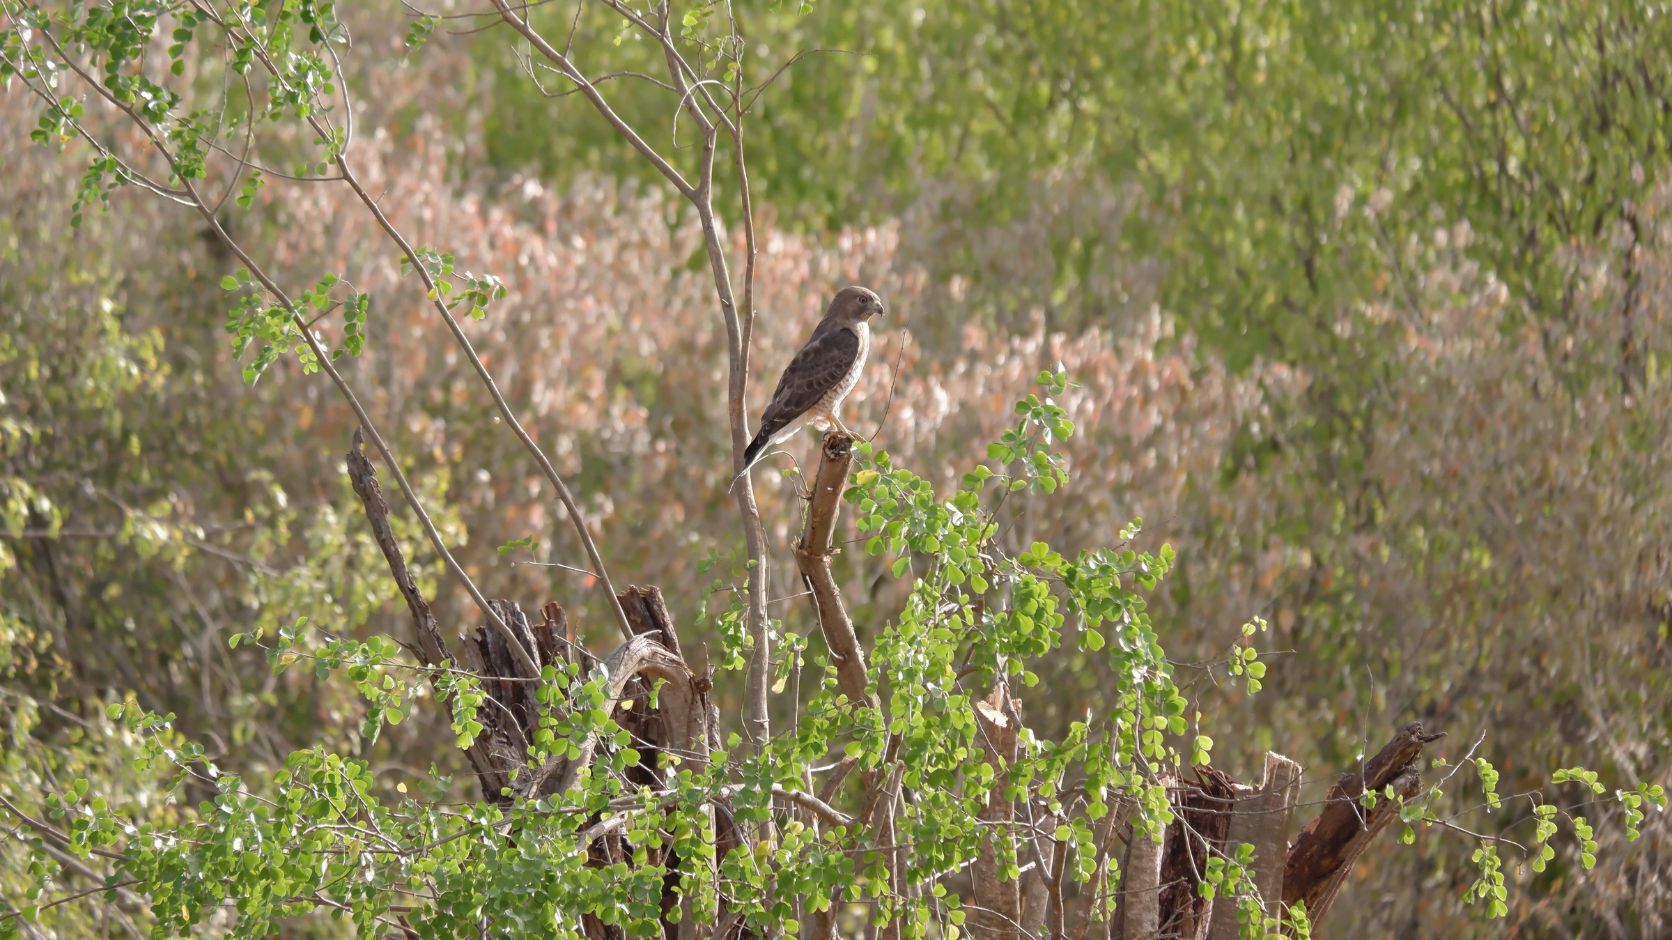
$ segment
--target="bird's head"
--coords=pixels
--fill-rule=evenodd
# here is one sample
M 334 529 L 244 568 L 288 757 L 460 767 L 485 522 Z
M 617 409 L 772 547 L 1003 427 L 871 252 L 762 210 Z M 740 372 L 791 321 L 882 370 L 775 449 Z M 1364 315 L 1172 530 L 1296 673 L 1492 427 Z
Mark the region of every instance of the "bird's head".
M 847 286 L 838 291 L 831 301 L 825 313 L 825 319 L 836 319 L 844 322 L 863 323 L 873 316 L 886 314 L 886 308 L 880 296 L 872 290 L 857 286 Z

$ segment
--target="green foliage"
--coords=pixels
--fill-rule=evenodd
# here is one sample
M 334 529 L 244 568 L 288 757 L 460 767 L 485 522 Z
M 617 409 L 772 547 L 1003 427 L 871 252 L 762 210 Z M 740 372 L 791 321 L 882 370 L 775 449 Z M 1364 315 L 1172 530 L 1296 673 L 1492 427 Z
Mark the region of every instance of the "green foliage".
M 481 687 L 478 677 L 461 671 L 446 670 L 436 674 L 434 678 L 438 700 L 450 705 L 456 746 L 462 749 L 470 747 L 484 728 L 478 717 L 480 707 L 487 698 Z
M 1275 940 L 1282 937 L 1308 937 L 1310 928 L 1302 901 L 1287 909 L 1271 900 L 1261 898 L 1252 882 L 1255 847 L 1246 843 L 1240 843 L 1231 848 L 1231 854 L 1210 856 L 1207 860 L 1203 880 L 1198 886 L 1199 895 L 1210 902 L 1220 896 L 1236 905 L 1238 936 L 1246 940 Z
M 1640 827 L 1644 819 L 1643 807 L 1646 802 L 1663 812 L 1667 806 L 1667 796 L 1663 787 L 1658 784 L 1639 783 L 1632 791 L 1620 790 L 1615 791 L 1624 811 L 1624 825 L 1626 838 L 1630 841 L 1635 841 L 1641 836 Z
M 218 769 L 202 748 L 173 732 L 174 718 L 120 703 L 109 712 L 141 740 L 138 766 L 166 769 L 176 789 L 196 780 L 214 794 L 172 824 L 117 809 L 83 783 L 45 806 L 77 851 L 113 852 L 123 879 L 150 900 L 159 933 L 188 933 L 233 899 L 238 933 L 266 933 L 282 920 L 311 910 L 351 919 L 357 932 L 375 931 L 406 891 L 429 900 L 406 912 L 416 929 L 448 933 L 487 914 L 501 933 L 576 935 L 579 911 L 642 933 L 655 922 L 662 875 L 641 854 L 663 832 L 679 857 L 696 860 L 716 854 L 699 808 L 724 792 L 739 824 L 761 823 L 772 814 L 771 784 L 798 787 L 809 766 L 837 749 L 858 757 L 860 772 L 893 770 L 916 795 L 896 821 L 896 837 L 920 847 L 906 863 L 914 878 L 967 865 L 982 849 L 985 794 L 996 783 L 1061 815 L 1053 837 L 1068 845 L 1078 883 L 1095 873 L 1093 824 L 1123 798 L 1139 805 L 1138 826 L 1153 834 L 1172 818 L 1158 775 L 1199 757 L 1211 742 L 1200 734 L 1188 750 L 1169 742 L 1187 733 L 1186 708 L 1138 592 L 1155 588 L 1171 560 L 1130 550 L 1086 552 L 1071 560 L 1040 541 L 1010 558 L 992 542 L 1017 481 L 1041 492 L 1067 474 L 1047 444 L 1070 432 L 1056 408 L 1030 395 L 1021 429 L 1011 435 L 1016 470 L 967 475 L 974 484 L 940 498 L 928 483 L 869 447 L 851 490 L 863 531 L 878 532 L 894 551 L 923 553 L 905 609 L 875 640 L 880 713 L 845 700 L 829 663 L 814 655 L 808 665 L 821 678 L 804 705 L 807 718 L 756 753 L 739 758 L 717 751 L 706 766 L 680 768 L 661 794 L 626 789 L 623 773 L 643 758 L 613 717 L 602 669 L 548 668 L 536 695 L 543 710 L 524 773 L 599 741 L 601 754 L 572 790 L 516 804 L 504 819 L 482 806 L 459 813 L 442 804 L 383 802 L 365 763 L 317 747 L 293 752 L 271 778 L 256 785 Z M 884 857 L 863 830 L 835 827 L 818 834 L 797 823 L 754 852 L 733 852 L 720 862 L 730 904 L 765 934 L 791 931 L 797 920 L 788 896 L 868 898 L 908 936 L 924 937 L 932 924 L 961 920 L 960 899 L 942 891 L 919 897 L 897 892 L 873 872 L 855 879 L 849 852 L 864 873 Z M 981 763 L 972 689 L 1031 681 L 1031 664 L 1059 647 L 1071 617 L 1081 634 L 1108 636 L 1100 650 L 1109 672 L 1126 690 L 1058 741 L 1025 735 L 1015 763 Z M 397 647 L 385 638 L 304 644 L 306 620 L 278 630 L 266 653 L 276 675 L 305 659 L 320 678 L 342 673 L 367 702 L 365 739 L 401 717 L 422 670 L 394 670 Z M 636 857 L 598 869 L 584 865 L 584 820 L 618 806 L 632 817 L 626 826 Z M 462 747 L 480 731 L 481 687 L 456 671 L 442 670 L 433 675 Z M 713 910 L 718 897 L 699 881 L 692 888 L 698 910 Z M 264 639 L 259 631 L 232 637 L 233 646 Z M 1050 455 L 1041 475 L 1033 453 Z M 1059 392 L 1061 374 L 1044 377 Z
M 406 36 L 405 43 L 409 50 L 415 51 L 419 50 L 426 44 L 439 22 L 439 17 L 425 14 L 414 18 Z
M 1546 866 L 1555 856 L 1555 850 L 1549 843 L 1550 838 L 1556 834 L 1557 826 L 1554 820 L 1559 810 L 1555 805 L 1541 803 L 1535 806 L 1534 810 L 1536 821 L 1534 840 L 1535 852 L 1530 864 L 1535 872 L 1543 872 Z
M 1472 899 L 1486 902 L 1485 910 L 1489 917 L 1498 918 L 1506 916 L 1508 912 L 1506 887 L 1497 850 L 1494 845 L 1486 844 L 1476 848 L 1470 857 L 1478 865 L 1480 874 L 1471 887 L 1470 892 Z
M 1227 671 L 1231 676 L 1244 678 L 1246 691 L 1251 695 L 1262 689 L 1262 681 L 1266 674 L 1266 664 L 1260 661 L 1258 651 L 1253 645 L 1253 640 L 1257 632 L 1263 634 L 1269 631 L 1269 625 L 1264 618 L 1256 616 L 1241 627 L 1244 645 L 1233 648 L 1228 661 Z
M 490 303 L 505 298 L 507 291 L 499 278 L 491 274 L 477 275 L 468 271 L 455 272 L 455 257 L 450 253 L 440 253 L 428 248 L 419 248 L 416 252 L 424 271 L 427 283 L 433 283 L 426 296 L 429 300 L 445 299 L 445 306 L 451 311 L 466 309 L 472 319 L 482 320 Z M 403 272 L 408 268 L 409 262 L 404 256 L 400 263 Z M 456 289 L 459 296 L 453 296 Z
M 1499 774 L 1490 762 L 1484 758 L 1475 758 L 1475 764 L 1486 800 L 1488 808 L 1494 810 L 1503 806 L 1497 791 L 1497 787 L 1499 780 Z
M 1321 4 L 1056 0 L 1019 15 L 1003 3 L 987 0 L 927 11 L 899 4 L 823 4 L 751 15 L 744 87 L 770 81 L 770 107 L 750 132 L 751 175 L 759 192 L 785 212 L 821 226 L 892 217 L 922 191 L 967 190 L 955 203 L 964 224 L 930 261 L 949 274 L 983 278 L 980 232 L 1026 217 L 1042 179 L 1061 175 L 1094 192 L 1132 191 L 1142 202 L 1114 228 L 1063 221 L 1051 235 L 1048 289 L 1025 303 L 1074 305 L 1089 319 L 1112 299 L 1090 293 L 1099 268 L 1154 256 L 1165 266 L 1159 300 L 1242 362 L 1268 354 L 1319 364 L 1345 352 L 1334 327 L 1343 311 L 1411 278 L 1422 263 L 1420 241 L 1438 224 L 1466 217 L 1472 224 L 1468 255 L 1497 272 L 1537 316 L 1566 316 L 1579 271 L 1571 261 L 1547 257 L 1629 209 L 1643 178 L 1667 163 L 1659 79 L 1672 65 L 1672 33 L 1650 6 L 1413 3 Z M 535 163 L 561 182 L 590 171 L 643 173 L 638 164 L 614 159 L 618 142 L 603 124 L 567 120 L 562 138 L 531 132 L 531 125 L 586 107 L 576 96 L 551 102 L 520 76 L 516 63 L 485 43 L 478 59 L 498 80 L 488 123 L 489 157 L 507 169 Z M 606 10 L 579 14 L 574 34 L 591 74 L 653 70 L 662 55 L 652 42 L 604 43 L 619 28 Z M 674 101 L 648 82 L 618 81 L 607 86 L 613 105 L 660 144 L 671 139 Z M 723 43 L 726 25 L 695 3 L 683 14 L 686 41 L 712 51 Z M 1012 300 L 1002 269 L 981 285 L 995 315 Z M 570 10 L 549 10 L 535 17 L 560 35 L 570 31 Z
M 1021 20 L 1006 6 L 771 5 L 737 39 L 720 4 L 679 7 L 680 41 L 720 97 L 777 76 L 749 137 L 758 203 L 806 226 L 945 214 L 944 237 L 891 254 L 816 255 L 775 229 L 761 285 L 885 262 L 906 291 L 920 263 L 961 310 L 1014 323 L 1044 308 L 1043 343 L 983 333 L 936 347 L 913 417 L 939 445 L 864 446 L 848 495 L 863 548 L 842 558 L 843 574 L 873 587 L 864 619 L 880 710 L 844 698 L 827 657 L 776 618 L 773 694 L 799 718 L 775 740 L 681 763 L 656 792 L 625 783 L 641 760 L 597 669 L 549 669 L 519 778 L 596 745 L 599 757 L 572 790 L 498 809 L 460 803 L 445 766 L 417 774 L 421 797 L 381 776 L 477 740 L 487 696 L 466 672 L 414 668 L 380 631 L 392 591 L 334 473 L 290 451 L 335 452 L 348 430 L 310 383 L 242 390 L 261 376 L 323 369 L 308 335 L 347 370 L 363 352 L 380 251 L 346 248 L 366 231 L 273 191 L 333 179 L 351 145 L 447 158 L 395 118 L 353 139 L 341 104 L 348 33 L 333 3 L 180 4 L 133 2 L 41 11 L 6 2 L 0 69 L 37 112 L 18 136 L 89 161 L 67 171 L 68 226 L 5 220 L 0 328 L 0 676 L 7 705 L 0 783 L 146 904 L 54 903 L 89 886 L 41 837 L 6 844 L 0 893 L 23 917 L 72 936 L 97 932 L 91 907 L 123 910 L 157 933 L 393 930 L 398 914 L 421 934 L 576 935 L 579 911 L 635 934 L 655 932 L 662 883 L 648 846 L 718 870 L 727 903 L 765 936 L 794 932 L 799 912 L 858 903 L 908 936 L 950 936 L 966 912 L 938 875 L 965 869 L 987 840 L 1012 879 L 1048 831 L 1077 889 L 1119 893 L 1118 865 L 1097 886 L 1096 823 L 1130 807 L 1135 837 L 1158 839 L 1172 817 L 1167 776 L 1249 740 L 1348 760 L 1364 716 L 1403 700 L 1482 724 L 1606 711 L 1647 725 L 1603 770 L 1557 770 L 1595 810 L 1530 798 L 1531 817 L 1514 817 L 1548 750 L 1470 763 L 1501 832 L 1411 853 L 1495 918 L 1506 915 L 1517 861 L 1589 870 L 1666 804 L 1655 764 L 1665 687 L 1651 682 L 1667 631 L 1657 594 L 1620 587 L 1653 552 L 1610 509 L 1654 533 L 1664 360 L 1591 325 L 1631 317 L 1650 247 L 1637 197 L 1665 168 L 1665 20 L 1636 7 L 1043 4 Z M 681 502 L 628 518 L 678 550 L 636 562 L 706 596 L 689 604 L 722 676 L 748 661 L 742 566 L 722 552 L 717 496 L 688 494 L 699 407 L 688 383 L 716 360 L 703 332 L 676 318 L 704 305 L 677 264 L 690 218 L 627 187 L 533 200 L 524 220 L 474 202 L 480 167 L 464 160 L 399 181 L 459 198 L 487 234 L 472 251 L 417 250 L 423 291 L 512 354 L 558 358 L 546 339 L 575 344 L 571 407 L 543 415 L 602 503 L 682 490 Z M 387 357 L 354 378 L 410 419 L 425 496 L 456 498 L 501 556 L 534 543 L 497 532 L 544 532 L 472 403 L 455 403 L 450 373 L 392 312 Z M 540 161 L 552 176 L 621 169 L 619 139 L 534 94 L 496 38 L 475 53 L 494 76 L 485 146 L 502 168 Z M 100 208 L 187 185 L 214 192 L 229 216 L 287 247 L 271 282 L 161 226 L 120 260 L 54 246 L 106 245 L 117 231 Z M 890 838 L 913 847 L 900 891 L 875 832 L 790 819 L 772 797 L 841 755 L 909 792 Z M 1559 642 L 1519 633 L 1520 619 L 1569 625 L 1578 601 L 1537 584 L 1575 583 L 1598 621 L 1651 616 L 1659 631 L 1596 640 L 1631 678 L 1600 691 L 1576 684 Z M 1181 579 L 1171 542 L 1149 549 L 1133 509 L 1147 500 L 1079 468 L 1180 467 L 1183 514 L 1149 513 L 1194 565 Z M 1306 916 L 1252 896 L 1242 851 L 1210 860 L 1204 892 L 1235 901 L 1244 936 L 1307 935 Z M 1106 313 L 1142 290 L 1127 268 L 1155 271 L 1155 297 L 1192 329 L 1107 353 Z M 996 687 L 1026 696 L 1030 711 L 1015 761 L 984 762 L 975 709 Z M 684 168 L 698 148 L 672 145 L 674 101 L 651 84 L 608 82 L 611 100 Z M 599 32 L 600 5 L 584 5 L 576 36 L 596 74 L 662 58 L 635 30 Z M 1103 371 L 1075 386 L 1058 365 L 1006 415 L 972 404 L 1066 348 Z M 103 88 L 169 150 L 162 165 L 117 152 L 89 87 Z M 719 859 L 704 809 L 722 801 L 746 828 L 777 817 L 776 838 Z M 1437 785 L 1398 806 L 1402 839 L 1461 832 Z M 190 344 L 222 272 L 236 369 Z M 994 786 L 1050 815 L 1040 830 L 993 832 L 978 816 Z M 976 420 L 934 419 L 932 391 L 994 417 L 985 461 L 960 474 Z M 382 45 L 443 61 L 437 18 L 420 14 Z M 1594 531 L 1623 547 L 1567 549 L 1556 572 L 1515 549 Z M 1049 271 L 1016 287 L 984 237 L 1006 254 L 1039 240 Z M 586 865 L 587 826 L 619 818 L 625 855 Z M 1443 492 L 1458 475 L 1504 481 L 1524 503 Z M 1375 622 L 1420 616 L 1431 597 L 1457 603 L 1391 644 Z M 521 312 L 498 276 L 466 272 L 458 258 L 535 281 Z M 653 306 L 689 348 L 658 347 L 635 310 Z M 1179 664 L 1193 659 L 1229 677 L 1228 708 Z M 1579 506 L 1587 522 L 1535 540 L 1519 530 Z M 1485 446 L 1504 425 L 1526 429 L 1539 454 Z M 225 156 L 259 129 L 272 170 Z M 1483 693 L 1480 663 L 1540 692 Z M 78 83 L 43 36 L 61 39 L 99 84 Z M 599 244 L 605 291 L 566 260 Z M 690 902 L 711 923 L 721 908 L 713 883 L 695 881 Z M 1491 401 L 1494 421 L 1458 428 L 1458 401 Z M 1134 401 L 1158 434 L 1108 430 Z M 1211 340 L 1201 358 L 1165 365 L 1155 348 L 1193 349 L 1193 334 Z M 1114 193 L 1132 207 L 1119 219 L 1076 211 Z M 685 454 L 677 477 L 653 477 L 661 444 Z M 609 204 L 625 234 L 584 219 L 589 203 Z M 1504 620 L 1517 622 L 1513 663 L 1493 643 Z M 535 382 L 515 396 L 550 409 L 557 394 Z M 1508 536 L 1482 516 L 1503 504 L 1517 524 Z M 595 314 L 604 347 L 568 322 Z M 1371 705 L 1340 699 L 1366 673 Z M 1256 376 L 1248 386 L 1226 379 L 1224 359 Z M 440 511 L 444 537 L 460 545 L 464 527 Z M 448 486 L 469 459 L 473 486 Z M 225 658 L 259 642 L 268 657 Z

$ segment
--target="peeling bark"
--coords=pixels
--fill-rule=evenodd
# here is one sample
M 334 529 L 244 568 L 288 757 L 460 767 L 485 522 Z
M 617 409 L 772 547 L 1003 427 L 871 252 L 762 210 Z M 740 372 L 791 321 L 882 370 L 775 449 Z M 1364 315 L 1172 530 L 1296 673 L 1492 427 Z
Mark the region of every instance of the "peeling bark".
M 1420 723 L 1412 723 L 1402 728 L 1384 748 L 1357 770 L 1343 774 L 1328 792 L 1324 809 L 1297 837 L 1286 864 L 1283 899 L 1286 906 L 1303 901 L 1314 926 L 1324 918 L 1353 862 L 1398 813 L 1398 803 L 1380 797 L 1372 809 L 1363 809 L 1358 800 L 1366 791 L 1382 794 L 1390 785 L 1398 797 L 1409 799 L 1420 790 L 1420 774 L 1417 762 L 1424 745 L 1443 737 L 1443 733 L 1426 734 Z

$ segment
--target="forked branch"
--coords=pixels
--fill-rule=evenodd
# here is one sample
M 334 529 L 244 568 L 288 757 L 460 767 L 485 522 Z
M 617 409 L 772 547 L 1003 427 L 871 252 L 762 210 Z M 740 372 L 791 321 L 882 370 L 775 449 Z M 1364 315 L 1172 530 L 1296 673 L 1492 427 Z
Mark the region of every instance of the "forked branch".
M 687 177 L 652 146 L 611 104 L 594 79 L 588 77 L 567 51 L 545 39 L 533 25 L 524 7 L 502 0 L 492 0 L 502 20 L 570 82 L 622 138 L 660 173 L 697 211 L 721 317 L 728 339 L 728 425 L 732 444 L 733 470 L 741 469 L 748 436 L 744 411 L 753 320 L 754 233 L 742 145 L 742 109 L 731 117 L 707 89 L 714 82 L 703 79 L 678 50 L 666 1 L 658 4 L 655 24 L 623 3 L 606 3 L 631 26 L 651 36 L 662 48 L 670 82 L 679 95 L 674 111 L 690 113 L 701 133 L 700 156 L 693 176 Z M 734 492 L 743 525 L 749 563 L 748 626 L 753 647 L 745 705 L 745 731 L 757 746 L 769 738 L 768 683 L 772 650 L 767 615 L 767 557 L 765 536 L 751 483 L 745 474 Z M 745 264 L 744 303 L 740 309 L 733 288 L 723 232 L 713 204 L 714 167 L 723 127 L 734 147 L 743 219 L 749 254 Z

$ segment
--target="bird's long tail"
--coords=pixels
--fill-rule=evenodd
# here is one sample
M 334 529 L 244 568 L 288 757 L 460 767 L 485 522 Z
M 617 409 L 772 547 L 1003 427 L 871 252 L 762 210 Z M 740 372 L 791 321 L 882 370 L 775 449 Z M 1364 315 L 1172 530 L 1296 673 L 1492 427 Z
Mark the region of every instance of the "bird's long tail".
M 763 432 L 757 434 L 745 449 L 743 462 L 745 470 L 751 468 L 762 456 L 769 444 L 768 436 Z
M 755 437 L 746 448 L 744 454 L 743 466 L 736 475 L 728 488 L 728 492 L 734 489 L 736 484 L 764 455 L 771 442 L 764 428 Z

